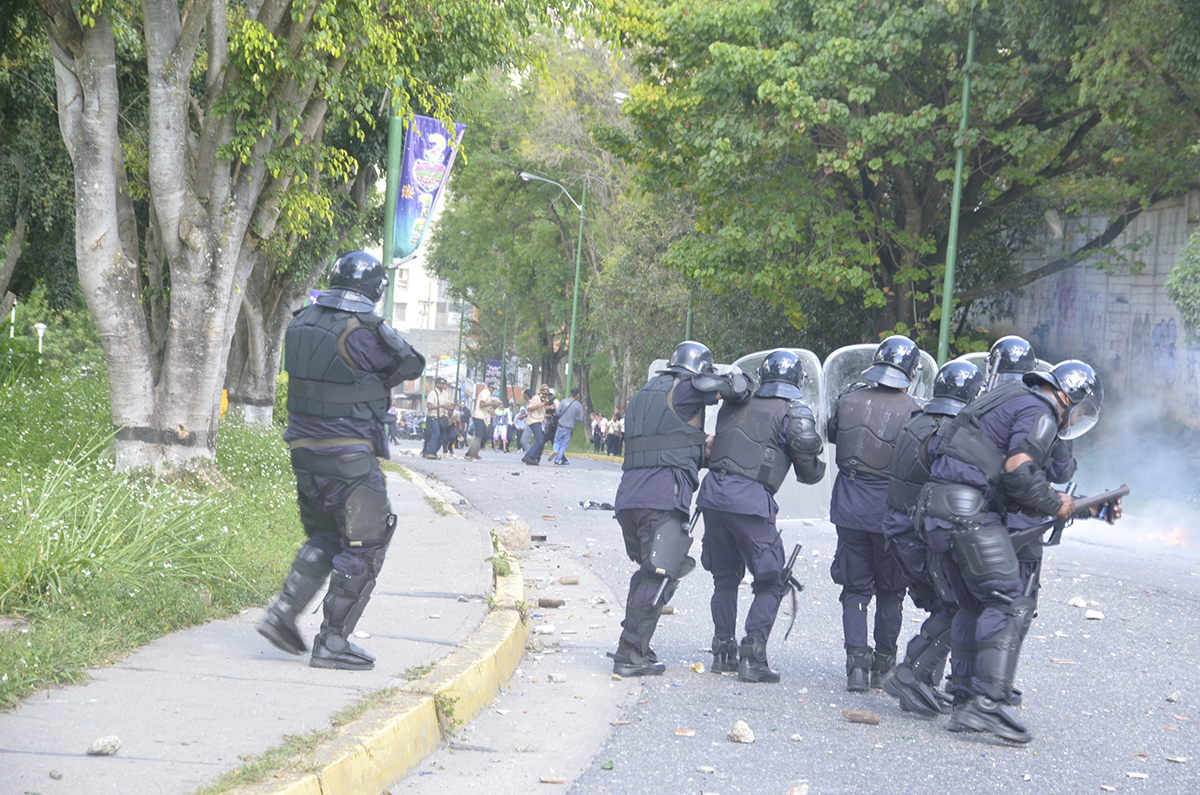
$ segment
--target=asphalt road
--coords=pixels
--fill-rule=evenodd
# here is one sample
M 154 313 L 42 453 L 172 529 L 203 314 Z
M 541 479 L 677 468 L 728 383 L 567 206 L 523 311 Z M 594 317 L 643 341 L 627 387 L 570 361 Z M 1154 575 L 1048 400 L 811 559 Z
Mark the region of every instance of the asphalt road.
M 936 793 L 1086 793 L 1091 792 L 1200 793 L 1200 652 L 1196 618 L 1200 595 L 1200 558 L 1195 527 L 1176 517 L 1169 526 L 1132 512 L 1111 531 L 1096 522 L 1078 523 L 1046 557 L 1039 614 L 1023 649 L 1017 684 L 1026 694 L 1021 714 L 1035 736 L 1027 746 L 1007 745 L 983 735 L 949 734 L 945 718 L 923 720 L 901 711 L 896 701 L 882 692 L 846 693 L 838 591 L 827 575 L 837 536 L 826 519 L 828 483 L 812 487 L 788 486 L 780 492 L 780 526 L 786 548 L 804 544 L 798 575 L 807 588 L 799 597 L 795 628 L 784 641 L 791 607 L 786 599 L 768 648 L 769 662 L 783 673 L 780 685 L 752 684 L 689 668 L 698 661 L 709 667 L 711 578 L 699 569 L 683 582 L 673 602 L 679 612 L 664 616 L 653 645 L 668 667 L 665 676 L 629 680 L 613 709 L 620 723 L 603 732 L 580 732 L 580 741 L 596 745 L 588 762 L 565 774 L 571 792 L 650 793 Z M 568 468 L 522 466 L 516 454 L 485 453 L 482 462 L 397 457 L 402 463 L 449 487 L 466 501 L 462 510 L 486 521 L 520 517 L 570 564 L 600 580 L 623 601 L 631 569 L 612 513 L 581 509 L 580 501 L 612 502 L 620 475 L 619 463 L 575 457 Z M 726 735 L 737 719 L 747 722 L 756 737 L 752 744 L 732 743 Z M 907 601 L 901 648 L 925 615 Z M 599 646 L 583 664 L 603 678 L 612 671 Z M 841 710 L 869 710 L 881 719 L 879 726 L 850 723 Z M 1071 597 L 1083 597 L 1089 608 L 1068 606 Z M 1086 609 L 1102 612 L 1102 619 L 1085 619 Z M 742 617 L 751 595 L 743 585 Z M 551 620 L 534 610 L 534 622 Z

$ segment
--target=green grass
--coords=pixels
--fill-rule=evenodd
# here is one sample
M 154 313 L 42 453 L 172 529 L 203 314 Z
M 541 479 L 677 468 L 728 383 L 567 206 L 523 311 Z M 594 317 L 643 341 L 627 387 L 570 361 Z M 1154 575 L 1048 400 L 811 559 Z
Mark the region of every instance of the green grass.
M 297 515 L 293 477 L 279 428 L 250 428 L 232 418 L 221 422 L 216 464 L 220 477 L 166 482 L 146 472 L 116 474 L 111 459 L 111 425 L 105 379 L 36 373 L 0 379 L 0 525 L 0 615 L 21 620 L 20 626 L 0 634 L 0 708 L 7 708 L 40 689 L 84 680 L 88 666 L 103 665 L 166 633 L 234 613 L 249 604 L 261 604 L 277 588 L 302 537 Z

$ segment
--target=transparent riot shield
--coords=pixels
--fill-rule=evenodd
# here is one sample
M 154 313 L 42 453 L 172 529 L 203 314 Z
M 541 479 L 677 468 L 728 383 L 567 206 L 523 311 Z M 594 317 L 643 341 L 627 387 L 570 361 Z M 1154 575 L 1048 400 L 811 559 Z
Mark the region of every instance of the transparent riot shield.
M 822 398 L 823 369 L 819 358 L 810 350 L 798 348 L 783 348 L 798 356 L 804 369 L 805 376 L 800 385 L 804 401 L 815 415 L 818 428 L 824 428 L 824 417 L 821 404 Z M 757 371 L 764 358 L 776 348 L 752 353 L 735 360 L 732 366 L 739 369 L 750 378 L 756 389 L 758 386 Z
M 861 376 L 871 365 L 877 345 L 859 344 L 840 348 L 831 353 L 826 359 L 823 366 L 823 376 L 822 405 L 825 417 L 829 417 L 839 395 L 848 387 L 859 382 L 866 383 Z M 932 397 L 934 380 L 938 368 L 933 356 L 922 349 L 920 353 L 920 365 L 907 392 L 922 405 Z

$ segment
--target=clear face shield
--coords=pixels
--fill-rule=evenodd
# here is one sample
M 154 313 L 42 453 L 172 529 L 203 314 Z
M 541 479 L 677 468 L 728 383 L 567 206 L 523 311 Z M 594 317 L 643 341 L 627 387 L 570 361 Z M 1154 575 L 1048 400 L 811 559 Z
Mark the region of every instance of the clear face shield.
M 1058 436 L 1061 440 L 1072 440 L 1080 437 L 1097 424 L 1100 414 L 1100 407 L 1093 395 L 1088 395 L 1083 401 L 1071 407 L 1067 410 L 1064 422 Z

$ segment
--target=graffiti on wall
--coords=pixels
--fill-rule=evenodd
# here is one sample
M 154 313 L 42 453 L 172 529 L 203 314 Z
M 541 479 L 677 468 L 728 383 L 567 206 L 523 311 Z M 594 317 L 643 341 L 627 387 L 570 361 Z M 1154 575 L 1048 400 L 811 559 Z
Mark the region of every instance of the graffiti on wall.
M 1177 374 L 1176 345 L 1176 326 L 1174 317 L 1157 322 L 1153 330 L 1151 340 L 1152 370 L 1153 381 L 1156 385 L 1170 387 L 1174 385 Z

